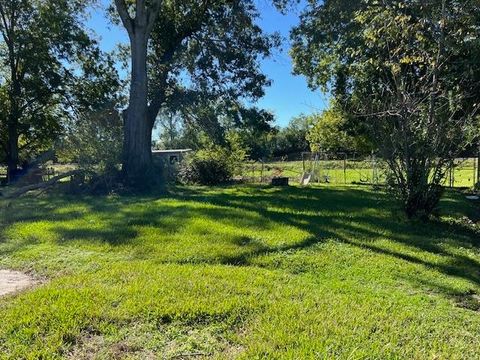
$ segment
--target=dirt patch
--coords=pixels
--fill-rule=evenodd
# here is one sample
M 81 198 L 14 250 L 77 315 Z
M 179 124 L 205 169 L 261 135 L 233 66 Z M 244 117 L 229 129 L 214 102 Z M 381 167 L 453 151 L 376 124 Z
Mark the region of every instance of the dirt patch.
M 70 351 L 64 354 L 67 359 L 74 360 L 111 359 L 151 360 L 155 359 L 174 360 L 201 360 L 210 358 L 231 359 L 238 357 L 243 348 L 232 343 L 223 335 L 223 329 L 210 324 L 202 324 L 188 325 L 184 323 L 172 322 L 168 324 L 153 323 L 133 323 L 118 324 L 118 332 L 115 331 L 109 334 L 103 334 L 98 330 L 87 328 L 82 333 L 72 344 Z
M 459 307 L 479 312 L 480 310 L 480 295 L 476 294 L 474 291 L 470 291 L 466 293 L 456 297 L 456 302 Z
M 28 275 L 21 272 L 9 270 L 0 270 L 0 296 L 2 296 L 20 291 L 26 288 L 33 286 L 37 282 L 32 277 Z

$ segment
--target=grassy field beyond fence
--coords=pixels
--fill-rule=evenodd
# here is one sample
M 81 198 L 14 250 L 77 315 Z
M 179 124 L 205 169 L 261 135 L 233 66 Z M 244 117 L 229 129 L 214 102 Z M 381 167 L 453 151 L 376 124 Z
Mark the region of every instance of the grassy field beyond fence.
M 290 161 L 266 161 L 265 163 L 254 161 L 245 163 L 240 171 L 241 177 L 252 182 L 268 182 L 273 177 L 289 177 L 292 183 L 299 183 L 304 171 L 315 174 L 313 178 L 313 182 L 327 183 L 340 185 L 343 184 L 385 184 L 387 171 L 386 164 L 378 159 L 370 158 L 372 159 L 353 160 L 355 159 L 322 160 L 314 161 L 308 160 L 304 161 L 300 160 Z M 444 185 L 450 187 L 473 187 L 478 180 L 476 178 L 477 164 L 477 160 L 473 158 L 456 159 L 454 169 L 448 173 Z

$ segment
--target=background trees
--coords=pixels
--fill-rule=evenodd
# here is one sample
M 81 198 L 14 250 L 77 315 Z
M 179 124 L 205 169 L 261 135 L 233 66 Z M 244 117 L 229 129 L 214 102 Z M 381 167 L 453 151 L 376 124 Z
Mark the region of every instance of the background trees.
M 437 205 L 441 193 L 440 186 L 452 161 L 471 140 L 474 132 L 479 130 L 478 114 L 480 72 L 477 65 L 480 48 L 479 29 L 479 4 L 475 1 L 400 1 L 392 0 L 355 2 L 338 0 L 322 2 L 313 1 L 302 17 L 302 23 L 293 32 L 294 47 L 292 51 L 297 72 L 307 75 L 312 87 L 331 87 L 332 93 L 344 111 L 352 115 L 352 120 L 364 128 L 389 165 L 393 185 L 403 203 L 408 216 L 421 216 L 430 214 Z
M 312 116 L 300 115 L 300 116 L 292 118 L 287 126 L 277 132 L 274 138 L 275 147 L 274 148 L 274 156 L 283 156 L 295 153 L 308 152 L 310 149 L 309 143 L 307 137 L 308 132 L 313 125 L 314 117 Z
M 310 144 L 312 151 L 339 152 L 344 152 L 350 149 L 354 139 L 348 135 L 344 129 L 344 125 L 345 121 L 339 112 L 332 109 L 329 109 L 320 114 L 313 116 L 312 121 L 314 125 L 307 134 L 307 138 Z
M 129 104 L 124 114 L 125 134 L 123 168 L 125 176 L 130 183 L 143 183 L 145 174 L 151 166 L 151 156 L 150 149 L 152 129 L 157 115 L 169 98 L 177 96 L 180 89 L 183 93 L 185 87 L 194 92 L 200 92 L 212 101 L 216 99 L 233 100 L 240 98 L 249 98 L 253 100 L 263 95 L 263 87 L 269 83 L 259 68 L 259 58 L 269 55 L 271 47 L 277 44 L 277 37 L 265 36 L 254 20 L 258 15 L 254 1 L 231 1 L 219 0 L 185 1 L 138 0 L 131 2 L 116 0 L 115 5 L 122 22 L 129 35 L 131 54 L 131 75 Z
M 56 147 L 57 153 L 57 157 L 63 162 L 75 163 L 82 169 L 92 173 L 111 178 L 115 178 L 119 171 L 119 166 L 121 159 L 123 140 L 123 122 L 117 106 L 113 101 L 102 105 L 101 107 L 79 113 L 77 117 L 69 119 L 64 125 L 58 146 Z
M 8 163 L 8 179 L 13 180 L 20 162 L 25 161 L 48 148 L 60 133 L 62 119 L 73 115 L 78 109 L 91 109 L 98 103 L 105 101 L 116 88 L 117 82 L 116 74 L 112 67 L 112 62 L 102 54 L 83 26 L 82 20 L 89 2 L 85 0 L 49 0 L 39 1 L 17 0 L 0 0 L 0 7 L 0 104 L 2 108 L 0 115 L 0 161 Z
M 306 138 L 313 152 L 340 153 L 355 154 L 364 155 L 376 150 L 372 143 L 362 129 L 355 127 L 348 115 L 343 112 L 337 104 L 332 103 L 329 108 L 318 114 L 314 114 L 310 116 L 310 123 L 312 124 L 306 135 Z

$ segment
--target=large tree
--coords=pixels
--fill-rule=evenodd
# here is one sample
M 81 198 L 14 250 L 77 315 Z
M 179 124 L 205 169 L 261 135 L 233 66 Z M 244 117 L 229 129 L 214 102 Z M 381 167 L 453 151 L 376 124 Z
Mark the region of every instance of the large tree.
M 478 105 L 480 101 L 480 69 L 477 64 L 480 53 L 480 3 L 475 0 L 414 0 L 410 1 L 390 0 L 368 0 L 360 1 L 334 0 L 318 1 L 312 0 L 299 25 L 293 32 L 294 45 L 292 50 L 296 71 L 307 76 L 312 87 L 322 87 L 331 91 L 337 102 L 356 124 L 358 129 L 365 129 L 388 163 L 393 187 L 399 196 L 409 217 L 429 215 L 437 206 L 446 172 L 455 158 L 465 147 L 478 129 Z
M 90 2 L 86 0 L 0 0 L 0 105 L 2 109 L 0 116 L 0 157 L 3 153 L 1 161 L 7 163 L 9 180 L 13 179 L 20 162 L 29 158 L 50 145 L 60 131 L 62 118 L 72 115 L 75 109 L 92 107 L 96 102 L 103 101 L 105 96 L 117 82 L 111 63 L 102 55 L 84 27 L 83 20 Z
M 263 95 L 263 88 L 269 82 L 261 72 L 258 61 L 260 57 L 269 56 L 271 47 L 276 45 L 278 39 L 273 36 L 266 36 L 255 22 L 258 15 L 254 0 L 115 0 L 116 9 L 123 25 L 127 31 L 130 39 L 131 65 L 130 97 L 128 107 L 124 113 L 124 127 L 125 131 L 123 171 L 127 181 L 133 183 L 142 182 L 151 165 L 151 139 L 152 129 L 157 115 L 169 98 L 177 95 L 177 89 L 187 86 L 189 90 L 200 92 L 212 101 L 242 98 L 254 100 Z M 276 1 L 280 7 L 286 1 Z

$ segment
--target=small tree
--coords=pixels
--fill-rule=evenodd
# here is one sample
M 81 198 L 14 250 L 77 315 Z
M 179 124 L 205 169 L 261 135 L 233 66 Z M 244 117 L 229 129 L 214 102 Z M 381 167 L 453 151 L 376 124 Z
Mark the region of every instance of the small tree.
M 351 129 L 348 119 L 337 106 L 333 105 L 331 107 L 320 114 L 311 115 L 311 123 L 313 124 L 306 137 L 310 145 L 311 150 L 315 152 L 323 151 L 330 153 L 336 153 L 340 152 L 347 153 L 358 153 L 362 154 L 369 153 L 374 149 L 371 143 L 364 133 L 358 131 L 358 129 Z
M 58 155 L 63 161 L 69 161 L 77 163 L 81 168 L 93 173 L 103 176 L 114 177 L 118 174 L 120 168 L 123 138 L 123 123 L 119 112 L 112 103 L 104 105 L 101 109 L 93 111 L 87 111 L 81 114 L 75 119 L 70 121 L 65 127 L 65 131 L 59 148 Z
M 429 216 L 438 204 L 445 175 L 454 159 L 472 138 L 472 131 L 479 128 L 477 115 L 480 98 L 480 68 L 476 65 L 480 53 L 479 2 L 446 0 L 427 2 L 418 0 L 406 2 L 397 0 L 353 2 L 341 0 L 322 4 L 312 3 L 312 10 L 307 12 L 302 23 L 294 32 L 295 43 L 293 53 L 297 71 L 307 75 L 312 86 L 333 84 L 332 91 L 340 106 L 365 128 L 389 165 L 392 187 L 401 200 L 408 217 Z

